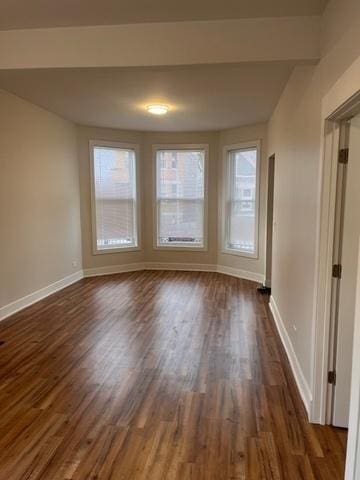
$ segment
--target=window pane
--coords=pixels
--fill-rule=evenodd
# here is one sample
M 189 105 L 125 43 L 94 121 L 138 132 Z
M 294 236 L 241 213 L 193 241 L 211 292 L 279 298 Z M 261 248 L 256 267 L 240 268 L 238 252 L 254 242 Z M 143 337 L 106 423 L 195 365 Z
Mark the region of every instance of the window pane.
M 257 172 L 257 149 L 245 149 L 243 150 L 234 150 L 229 153 L 230 171 L 230 192 L 228 208 L 229 218 L 227 245 L 229 248 L 252 254 L 256 252 L 256 201 L 257 195 L 256 188 L 257 184 L 256 180 Z
M 203 202 L 194 200 L 167 200 L 159 200 L 159 240 L 161 244 L 171 244 L 180 242 L 185 243 L 189 243 L 201 245 L 203 242 Z
M 136 187 L 135 154 L 134 150 L 96 146 L 94 149 L 94 168 L 96 224 L 97 250 L 105 250 L 133 246 L 137 246 L 136 229 Z
M 203 150 L 178 150 L 162 150 L 157 152 L 157 198 L 158 220 L 158 245 L 187 245 L 204 246 L 204 173 L 205 155 Z

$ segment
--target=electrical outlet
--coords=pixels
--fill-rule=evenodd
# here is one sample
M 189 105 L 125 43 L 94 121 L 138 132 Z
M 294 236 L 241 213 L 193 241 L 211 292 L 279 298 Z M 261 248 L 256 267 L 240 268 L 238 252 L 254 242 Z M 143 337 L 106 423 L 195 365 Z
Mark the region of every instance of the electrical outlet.
M 76 260 L 75 260 L 72 262 L 72 266 L 75 267 L 79 266 L 78 265 L 78 261 Z

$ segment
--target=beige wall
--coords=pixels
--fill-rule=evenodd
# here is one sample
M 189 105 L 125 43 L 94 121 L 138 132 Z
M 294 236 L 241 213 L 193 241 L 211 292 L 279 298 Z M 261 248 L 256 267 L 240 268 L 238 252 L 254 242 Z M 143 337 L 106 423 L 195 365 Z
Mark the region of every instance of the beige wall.
M 267 124 L 260 124 L 237 128 L 220 132 L 219 138 L 218 169 L 218 177 L 219 201 L 222 202 L 222 189 L 224 184 L 222 163 L 223 161 L 223 147 L 238 143 L 257 140 L 261 141 L 260 185 L 259 212 L 259 222 L 258 255 L 257 259 L 222 253 L 221 238 L 219 234 L 219 249 L 217 263 L 220 265 L 263 275 L 265 270 L 265 237 L 266 215 L 267 170 L 267 155 L 268 151 L 267 140 Z M 221 205 L 219 205 L 219 229 L 224 221 L 222 217 Z
M 79 183 L 76 144 L 76 130 L 73 125 L 46 111 L 3 91 L 0 91 L 0 278 L 0 308 L 20 298 L 57 281 L 81 269 L 81 251 L 79 205 Z M 75 267 L 71 262 L 78 262 Z
M 273 262 L 272 294 L 293 346 L 304 375 L 310 389 L 312 388 L 313 358 L 311 351 L 315 319 L 315 266 L 317 250 L 318 216 L 320 201 L 320 174 L 322 134 L 324 126 L 321 116 L 322 108 L 322 101 L 335 82 L 342 78 L 345 72 L 355 60 L 360 58 L 360 2 L 352 0 L 332 0 L 329 4 L 325 13 L 323 23 L 323 49 L 324 57 L 316 67 L 296 67 L 271 118 L 269 125 L 269 142 L 268 153 L 275 153 L 275 195 L 274 218 Z M 360 88 L 360 79 L 353 76 L 345 82 L 353 87 L 353 93 Z M 342 90 L 347 86 L 342 83 Z
M 269 132 L 269 152 L 275 152 L 274 224 L 273 238 L 272 293 L 291 339 L 305 376 L 310 386 L 311 378 L 312 359 L 309 349 L 309 343 L 312 336 L 316 246 L 320 148 L 320 85 L 314 67 L 302 67 L 295 70 L 270 121 Z
M 143 132 L 125 131 L 87 127 L 78 127 L 78 146 L 80 166 L 83 263 L 85 269 L 118 266 L 144 262 L 207 265 L 214 265 L 219 264 L 262 275 L 264 271 L 264 229 L 266 185 L 266 125 L 262 124 L 220 132 Z M 154 169 L 153 146 L 164 144 L 209 144 L 208 175 L 208 198 L 207 247 L 206 251 L 191 251 L 161 250 L 153 248 L 154 238 Z M 142 251 L 94 255 L 92 251 L 91 226 L 91 208 L 89 143 L 90 139 L 97 139 L 134 143 L 140 145 L 140 174 L 142 217 L 141 225 Z M 220 223 L 218 216 L 219 206 L 219 190 L 221 186 L 220 176 L 222 169 L 222 146 L 239 142 L 262 139 L 261 191 L 260 207 L 259 259 L 253 259 L 231 255 L 219 254 L 219 246 L 218 242 Z

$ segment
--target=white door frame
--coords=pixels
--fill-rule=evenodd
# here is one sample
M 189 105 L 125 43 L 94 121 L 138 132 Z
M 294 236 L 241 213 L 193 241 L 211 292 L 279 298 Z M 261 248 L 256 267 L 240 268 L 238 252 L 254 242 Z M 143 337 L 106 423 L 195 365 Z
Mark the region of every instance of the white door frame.
M 336 185 L 337 181 L 338 155 L 340 144 L 340 122 L 351 117 L 360 111 L 360 90 L 336 108 L 328 115 L 324 117 L 324 134 L 322 146 L 322 161 L 320 175 L 321 186 L 320 205 L 318 216 L 319 225 L 317 262 L 316 269 L 316 298 L 314 308 L 315 319 L 313 337 L 313 365 L 312 386 L 313 398 L 310 415 L 310 421 L 322 424 L 329 423 L 328 410 L 328 396 L 329 392 L 327 376 L 329 369 L 330 327 L 333 250 L 335 219 Z M 352 376 L 352 382 L 348 448 L 346 472 L 346 480 L 354 480 L 360 477 L 360 464 L 356 465 L 356 459 L 360 452 L 360 368 L 355 366 Z M 354 334 L 354 353 L 360 351 L 360 328 L 358 324 Z M 358 281 L 357 290 L 357 303 L 356 318 L 360 318 L 360 285 Z
M 325 120 L 323 150 L 323 160 L 320 174 L 321 182 L 321 193 L 319 215 L 318 253 L 317 257 L 315 319 L 313 341 L 314 363 L 312 383 L 313 398 L 310 415 L 310 421 L 322 424 L 329 423 L 328 413 L 328 385 L 327 376 L 329 369 L 330 325 L 332 278 L 333 246 L 335 222 L 335 209 L 337 184 L 338 155 L 340 144 L 340 122 L 352 116 L 360 111 L 360 92 L 358 92 L 330 114 Z

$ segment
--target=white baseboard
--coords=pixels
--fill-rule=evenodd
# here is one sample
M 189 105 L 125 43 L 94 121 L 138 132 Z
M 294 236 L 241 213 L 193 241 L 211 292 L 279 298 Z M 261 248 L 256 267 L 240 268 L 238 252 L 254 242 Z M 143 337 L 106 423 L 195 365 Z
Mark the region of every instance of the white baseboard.
M 212 264 L 200 264 L 188 263 L 190 264 L 182 263 L 175 263 L 149 262 L 145 262 L 145 270 L 163 270 L 186 271 L 194 271 L 213 272 L 217 272 L 217 266 Z
M 236 277 L 242 279 L 248 280 L 260 283 L 264 283 L 264 275 L 258 273 L 246 271 L 247 270 L 236 269 L 232 267 L 223 266 L 217 265 L 217 270 L 215 270 L 219 273 L 225 274 Z
M 301 366 L 296 355 L 294 348 L 283 321 L 275 300 L 273 296 L 271 296 L 269 306 L 273 316 L 280 338 L 287 354 L 298 389 L 306 409 L 308 417 L 310 418 L 312 403 L 312 395 L 311 390 L 302 370 Z
M 133 263 L 131 264 L 117 265 L 100 267 L 88 268 L 83 270 L 84 277 L 90 277 L 107 275 L 137 271 L 145 270 L 145 263 Z
M 136 263 L 132 264 L 103 267 L 84 269 L 84 277 L 107 275 L 118 273 L 146 270 L 163 270 L 186 271 L 216 272 L 260 283 L 264 282 L 264 275 L 243 270 L 212 264 L 177 263 L 153 262 L 145 262 L 141 263 Z
M 17 300 L 0 308 L 0 321 L 50 295 L 78 281 L 83 278 L 83 271 L 81 270 L 79 271 L 36 291 Z

